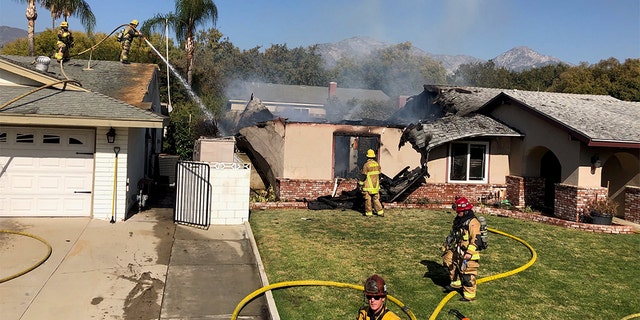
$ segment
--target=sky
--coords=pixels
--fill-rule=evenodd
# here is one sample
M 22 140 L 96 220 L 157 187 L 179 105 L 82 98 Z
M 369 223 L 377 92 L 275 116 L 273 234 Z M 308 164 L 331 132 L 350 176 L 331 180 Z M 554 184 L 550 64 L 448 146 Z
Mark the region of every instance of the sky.
M 640 58 L 640 0 L 347 0 L 300 1 L 286 0 L 213 0 L 218 9 L 218 19 L 215 25 L 211 22 L 200 29 L 215 27 L 237 47 L 246 50 L 257 47 L 267 48 L 274 44 L 285 45 L 289 48 L 304 47 L 321 43 L 332 43 L 354 37 L 364 36 L 392 44 L 409 42 L 414 46 L 432 54 L 467 55 L 486 60 L 491 59 L 515 47 L 526 46 L 541 54 L 551 56 L 572 64 L 584 62 L 591 64 L 613 57 L 622 62 L 628 58 Z M 175 2 L 168 0 L 86 0 L 97 19 L 96 31 L 109 33 L 120 25 L 137 18 L 141 23 L 157 14 L 174 12 Z M 28 29 L 25 14 L 26 5 L 17 0 L 0 0 L 0 25 Z M 52 26 L 49 11 L 38 6 L 37 32 Z M 69 22 L 71 30 L 84 30 L 78 20 L 71 18 Z

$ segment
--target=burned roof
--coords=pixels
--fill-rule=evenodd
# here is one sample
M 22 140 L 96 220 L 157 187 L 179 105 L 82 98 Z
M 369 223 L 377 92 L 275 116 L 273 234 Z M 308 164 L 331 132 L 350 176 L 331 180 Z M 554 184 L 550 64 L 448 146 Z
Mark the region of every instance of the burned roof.
M 62 70 L 59 63 L 52 60 L 45 74 L 60 79 L 71 79 L 76 80 L 81 84 L 83 88 L 106 95 L 144 109 L 150 109 L 150 103 L 145 101 L 150 81 L 155 77 L 155 73 L 158 68 L 155 64 L 132 63 L 127 65 L 123 64 L 118 61 L 90 60 L 77 59 L 73 58 L 64 64 Z M 3 55 L 2 58 L 33 70 L 37 70 L 34 63 L 35 58 L 27 56 Z

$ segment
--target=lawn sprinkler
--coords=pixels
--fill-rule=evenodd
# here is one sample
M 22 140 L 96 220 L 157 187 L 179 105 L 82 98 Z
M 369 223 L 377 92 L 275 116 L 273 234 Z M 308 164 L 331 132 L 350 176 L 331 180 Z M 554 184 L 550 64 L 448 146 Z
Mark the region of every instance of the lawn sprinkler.
M 451 314 L 452 314 L 458 318 L 456 319 L 463 320 L 470 320 L 470 319 L 462 314 L 462 313 L 455 309 L 450 309 L 448 313 Z

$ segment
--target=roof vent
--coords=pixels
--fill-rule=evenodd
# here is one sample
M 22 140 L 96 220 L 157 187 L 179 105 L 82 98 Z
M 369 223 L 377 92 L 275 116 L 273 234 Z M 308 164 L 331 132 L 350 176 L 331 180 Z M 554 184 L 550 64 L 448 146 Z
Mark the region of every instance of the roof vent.
M 35 63 L 36 69 L 43 72 L 47 72 L 48 70 L 49 65 L 51 61 L 52 60 L 48 57 L 44 56 L 40 56 L 36 58 Z

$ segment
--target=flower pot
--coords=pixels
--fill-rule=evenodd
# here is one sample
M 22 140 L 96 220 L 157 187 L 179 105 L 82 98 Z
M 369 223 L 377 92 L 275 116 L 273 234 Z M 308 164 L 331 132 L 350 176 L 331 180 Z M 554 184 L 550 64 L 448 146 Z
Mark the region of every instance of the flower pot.
M 590 214 L 591 218 L 591 222 L 594 224 L 605 225 L 611 225 L 612 223 L 613 215 L 602 214 L 598 212 L 592 210 Z

